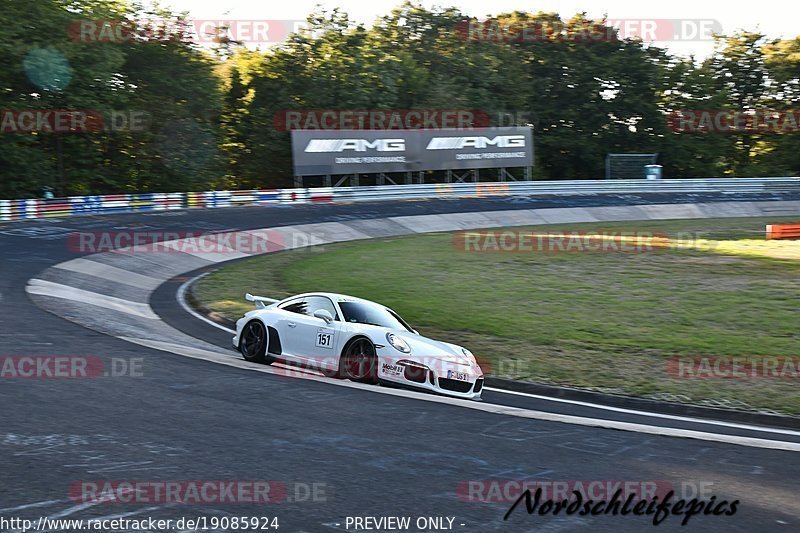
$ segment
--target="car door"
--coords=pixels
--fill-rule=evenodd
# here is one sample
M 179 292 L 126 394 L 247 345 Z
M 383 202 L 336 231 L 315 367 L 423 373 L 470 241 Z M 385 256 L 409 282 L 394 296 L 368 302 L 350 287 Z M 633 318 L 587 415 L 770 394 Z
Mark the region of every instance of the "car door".
M 331 369 L 336 368 L 338 364 L 335 349 L 340 331 L 341 322 L 336 308 L 331 299 L 325 296 L 308 296 L 304 298 L 305 308 L 305 314 L 297 319 L 295 329 L 295 336 L 299 350 L 298 354 L 316 365 Z M 323 309 L 330 313 L 334 320 L 329 325 L 325 320 L 313 316 L 315 311 Z
M 305 361 L 306 359 L 303 354 L 304 349 L 302 345 L 301 332 L 302 328 L 298 330 L 298 325 L 303 317 L 307 317 L 306 311 L 307 305 L 304 298 L 300 297 L 289 300 L 279 305 L 276 312 L 277 319 L 275 323 L 275 327 L 279 334 L 281 345 L 281 358 L 290 361 Z

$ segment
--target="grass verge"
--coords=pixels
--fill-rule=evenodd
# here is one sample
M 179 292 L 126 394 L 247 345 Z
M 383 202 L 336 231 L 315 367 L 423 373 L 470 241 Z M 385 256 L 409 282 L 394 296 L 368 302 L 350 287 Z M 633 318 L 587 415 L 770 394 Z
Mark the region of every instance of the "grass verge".
M 455 248 L 453 234 L 443 233 L 379 239 L 277 253 L 231 264 L 205 277 L 194 289 L 194 296 L 207 307 L 234 320 L 252 307 L 242 299 L 245 292 L 279 298 L 306 291 L 340 292 L 377 301 L 392 307 L 424 335 L 465 345 L 488 362 L 492 374 L 517 379 L 668 400 L 800 414 L 800 380 L 788 378 L 680 379 L 666 370 L 669 359 L 681 356 L 800 356 L 798 305 L 800 301 L 800 241 L 764 241 L 764 225 L 787 220 L 771 218 L 717 219 L 552 225 L 528 228 L 535 232 L 590 231 L 665 233 L 679 243 L 658 251 L 639 253 L 470 253 Z

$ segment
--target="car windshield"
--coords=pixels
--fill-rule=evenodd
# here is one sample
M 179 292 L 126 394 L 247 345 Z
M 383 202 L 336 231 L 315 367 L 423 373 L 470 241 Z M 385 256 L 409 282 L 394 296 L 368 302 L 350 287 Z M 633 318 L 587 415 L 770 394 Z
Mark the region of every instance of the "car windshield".
M 388 309 L 380 305 L 371 303 L 346 301 L 340 301 L 339 304 L 346 322 L 375 325 L 393 329 L 399 329 L 413 332 L 412 328 L 396 314 Z

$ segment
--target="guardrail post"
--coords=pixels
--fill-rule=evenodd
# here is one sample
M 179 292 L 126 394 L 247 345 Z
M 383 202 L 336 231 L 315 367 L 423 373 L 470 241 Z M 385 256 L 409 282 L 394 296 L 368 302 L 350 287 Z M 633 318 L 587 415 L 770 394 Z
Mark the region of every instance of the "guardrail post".
M 35 199 L 30 200 L 24 200 L 24 218 L 39 218 L 39 209 L 40 201 Z

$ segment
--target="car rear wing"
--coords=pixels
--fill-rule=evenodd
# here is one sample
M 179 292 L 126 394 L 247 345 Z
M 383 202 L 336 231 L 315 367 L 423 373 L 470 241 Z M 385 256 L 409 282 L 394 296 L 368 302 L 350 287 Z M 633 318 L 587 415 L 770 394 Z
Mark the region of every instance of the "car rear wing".
M 267 307 L 267 304 L 273 304 L 279 302 L 280 300 L 263 297 L 259 296 L 255 296 L 249 293 L 245 293 L 245 299 L 255 303 L 256 308 L 263 308 Z

